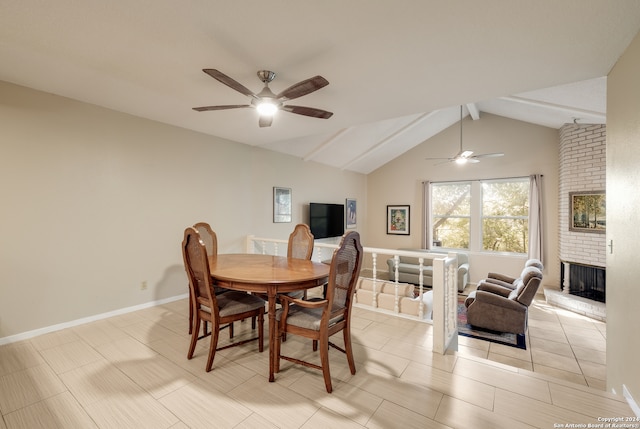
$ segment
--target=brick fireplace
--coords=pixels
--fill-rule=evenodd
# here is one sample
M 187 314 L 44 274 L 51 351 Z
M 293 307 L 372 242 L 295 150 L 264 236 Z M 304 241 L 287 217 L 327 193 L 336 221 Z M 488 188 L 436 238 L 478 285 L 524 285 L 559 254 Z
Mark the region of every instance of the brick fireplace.
M 575 192 L 592 192 L 606 189 L 606 125 L 598 124 L 565 124 L 560 130 L 559 218 L 559 253 L 561 261 L 561 279 L 562 291 L 544 291 L 548 302 L 602 320 L 606 317 L 604 302 L 606 294 L 606 239 L 604 233 L 574 231 L 570 229 L 570 201 L 569 194 Z

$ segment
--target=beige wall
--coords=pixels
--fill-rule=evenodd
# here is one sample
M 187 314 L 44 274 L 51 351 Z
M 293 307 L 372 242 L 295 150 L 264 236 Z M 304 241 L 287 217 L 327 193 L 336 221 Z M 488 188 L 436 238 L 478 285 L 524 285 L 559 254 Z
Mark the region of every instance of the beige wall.
M 180 247 L 184 228 L 200 220 L 208 221 L 218 233 L 220 252 L 244 251 L 244 237 L 248 234 L 286 239 L 296 222 L 307 222 L 306 204 L 311 201 L 343 203 L 346 197 L 357 198 L 360 207 L 366 207 L 366 179 L 364 175 L 346 172 L 264 150 L 234 143 L 10 84 L 0 82 L 0 196 L 1 200 L 0 244 L 0 339 L 41 328 L 186 293 L 186 284 Z M 273 224 L 272 219 L 272 186 L 292 187 L 293 205 L 293 223 Z M 366 226 L 366 215 L 358 219 L 360 231 Z M 148 290 L 139 290 L 142 281 L 148 282 Z
M 422 181 L 446 181 L 528 176 L 537 173 L 544 175 L 543 183 L 545 196 L 546 219 L 545 285 L 558 286 L 560 281 L 558 252 L 558 206 L 559 134 L 557 130 L 483 113 L 476 122 L 467 117 L 463 124 L 463 147 L 478 153 L 504 152 L 505 156 L 501 158 L 486 159 L 479 163 L 460 166 L 454 163 L 435 165 L 437 161 L 424 160 L 428 157 L 443 157 L 452 156 L 459 151 L 460 131 L 458 123 L 368 175 L 367 180 L 369 192 L 367 239 L 370 246 L 395 249 L 421 247 L 422 197 Z M 523 257 L 497 257 L 487 254 L 475 253 L 470 255 L 470 281 L 475 283 L 489 272 L 502 272 L 518 275 L 522 268 Z M 392 204 L 410 204 L 411 223 L 409 236 L 386 235 L 386 206 Z
M 640 366 L 637 361 L 640 354 L 640 336 L 638 332 L 637 314 L 640 307 L 638 252 L 640 240 L 640 195 L 638 188 L 640 180 L 640 84 L 637 80 L 640 75 L 640 35 L 638 35 L 614 67 L 608 77 L 607 91 L 607 243 L 613 241 L 613 253 L 607 247 L 607 387 L 623 394 L 623 384 L 637 404 L 640 400 Z

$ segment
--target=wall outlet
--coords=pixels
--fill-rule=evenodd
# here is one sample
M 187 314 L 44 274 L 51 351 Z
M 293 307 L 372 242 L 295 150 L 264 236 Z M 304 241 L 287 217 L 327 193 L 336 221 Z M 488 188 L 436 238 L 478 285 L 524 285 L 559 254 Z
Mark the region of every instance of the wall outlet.
M 140 290 L 146 290 L 147 288 L 147 281 L 142 281 L 140 285 Z

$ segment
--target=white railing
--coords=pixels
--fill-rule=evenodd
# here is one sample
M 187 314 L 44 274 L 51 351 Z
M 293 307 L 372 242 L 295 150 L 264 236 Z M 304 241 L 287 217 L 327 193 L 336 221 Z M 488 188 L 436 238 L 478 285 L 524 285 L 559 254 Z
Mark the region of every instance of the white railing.
M 443 354 L 449 349 L 457 350 L 457 258 L 456 253 L 443 254 L 364 247 L 365 258 L 363 264 L 363 270 L 372 271 L 372 279 L 365 279 L 371 283 L 371 302 L 366 304 L 360 301 L 356 305 L 382 312 L 433 324 L 433 351 Z M 400 288 L 398 268 L 400 256 L 417 258 L 419 265 L 419 283 L 416 287 L 417 291 L 415 298 L 410 298 L 400 293 Z M 247 235 L 246 248 L 247 253 L 255 253 L 286 256 L 288 240 L 264 238 Z M 322 243 L 315 241 L 312 260 L 319 262 L 330 262 L 334 249 L 339 248 L 337 244 Z M 378 257 L 394 258 L 394 272 L 389 274 L 390 281 L 377 279 Z M 380 291 L 386 283 L 394 283 L 393 310 L 384 309 L 379 305 Z M 423 284 L 424 258 L 433 259 L 432 288 L 433 292 L 427 291 Z M 427 317 L 427 303 L 433 307 L 432 319 Z M 412 309 L 409 313 L 403 309 L 408 307 Z M 403 305 L 407 300 L 413 305 Z M 369 268 L 364 264 L 370 264 Z
M 451 253 L 447 257 L 433 260 L 433 300 L 434 304 L 433 309 L 433 348 L 434 352 L 444 354 L 447 349 L 458 350 L 457 305 L 458 305 L 457 296 L 457 270 L 458 266 L 457 255 Z

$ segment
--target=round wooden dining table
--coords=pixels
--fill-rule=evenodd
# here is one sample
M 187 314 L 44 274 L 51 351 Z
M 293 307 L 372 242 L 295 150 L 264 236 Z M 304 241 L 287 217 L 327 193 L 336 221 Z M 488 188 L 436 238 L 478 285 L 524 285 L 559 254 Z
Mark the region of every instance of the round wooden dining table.
M 273 383 L 276 364 L 276 302 L 277 294 L 307 289 L 326 284 L 328 280 L 330 266 L 323 263 L 318 263 L 307 260 L 260 254 L 219 254 L 209 257 L 210 272 L 211 277 L 217 286 L 235 290 L 266 294 L 268 298 L 269 344 L 269 381 Z

